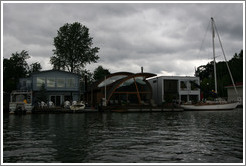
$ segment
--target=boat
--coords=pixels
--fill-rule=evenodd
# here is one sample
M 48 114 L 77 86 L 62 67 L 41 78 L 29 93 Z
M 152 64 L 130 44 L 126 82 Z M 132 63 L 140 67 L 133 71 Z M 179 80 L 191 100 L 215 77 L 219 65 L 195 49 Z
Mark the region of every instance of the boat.
M 232 110 L 236 108 L 239 104 L 239 102 L 228 102 L 219 98 L 218 98 L 214 101 L 209 101 L 193 104 L 190 102 L 183 104 L 182 104 L 179 106 L 185 110 Z M 219 35 L 216 28 L 215 23 L 213 18 L 211 18 L 212 34 L 213 55 L 214 74 L 215 88 L 214 93 L 217 94 L 217 81 L 216 70 L 215 51 L 214 39 L 216 30 L 217 34 L 220 44 L 225 60 L 231 79 L 235 91 L 237 95 L 238 94 L 233 78 L 228 64 L 226 58 Z
M 85 105 L 84 102 L 80 101 L 81 102 L 73 102 L 73 103 L 70 107 L 71 110 L 73 111 L 77 111 L 84 110 L 85 109 Z
M 9 106 L 10 114 L 20 114 L 31 113 L 32 109 L 33 109 L 32 100 L 32 91 L 22 91 L 14 90 L 16 91 L 12 91 L 10 95 L 10 99 Z
M 238 105 L 238 103 L 237 102 L 231 103 L 220 103 L 213 102 L 209 103 L 205 103 L 189 104 L 184 104 L 180 106 L 185 110 L 230 110 L 235 109 Z

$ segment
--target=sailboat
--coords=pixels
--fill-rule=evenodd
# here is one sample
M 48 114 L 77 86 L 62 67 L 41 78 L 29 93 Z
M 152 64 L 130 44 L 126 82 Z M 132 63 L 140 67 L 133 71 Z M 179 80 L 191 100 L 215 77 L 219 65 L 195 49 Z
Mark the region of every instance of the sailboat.
M 236 102 L 228 102 L 219 98 L 214 101 L 208 101 L 204 103 L 190 104 L 182 104 L 180 105 L 183 109 L 188 110 L 230 110 L 235 109 L 238 105 L 240 103 Z M 215 51 L 214 39 L 215 35 L 215 31 L 216 31 L 223 54 L 225 59 L 226 65 L 228 69 L 236 94 L 238 94 L 233 78 L 228 64 L 226 58 L 221 42 L 218 32 L 216 28 L 215 23 L 213 18 L 211 18 L 212 34 L 213 55 L 214 73 L 215 89 L 215 93 L 217 93 L 217 81 L 216 70 Z

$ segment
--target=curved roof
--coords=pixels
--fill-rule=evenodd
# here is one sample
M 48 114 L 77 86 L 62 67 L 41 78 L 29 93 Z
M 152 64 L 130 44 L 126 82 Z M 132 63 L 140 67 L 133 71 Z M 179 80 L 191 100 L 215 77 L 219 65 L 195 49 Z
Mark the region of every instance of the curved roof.
M 127 77 L 120 79 L 115 82 L 114 83 L 113 87 L 111 88 L 107 96 L 107 99 L 111 99 L 110 98 L 115 90 L 123 83 L 126 81 L 135 77 L 143 77 L 147 78 L 156 76 L 156 74 L 148 73 L 136 73 L 138 74 L 133 74 Z M 151 85 L 147 82 L 149 81 L 146 81 L 148 85 Z
M 95 86 L 95 87 L 99 87 L 99 88 L 103 86 L 104 86 L 106 85 L 102 83 L 105 82 L 103 81 L 107 81 L 106 86 L 124 78 L 131 76 L 135 77 L 138 76 L 144 76 L 146 78 L 152 77 L 156 76 L 156 74 L 150 73 L 136 73 L 136 74 L 128 72 L 115 72 L 117 73 L 113 73 L 107 76 L 106 76 L 106 80 L 105 79 L 105 78 L 103 78 L 96 83 Z M 114 80 L 109 80 L 110 78 L 114 78 Z
M 106 76 L 106 81 L 105 79 L 105 78 L 103 78 L 96 83 L 95 86 L 95 87 L 99 87 L 99 88 L 103 86 L 105 86 L 105 82 L 104 84 L 105 80 L 107 85 L 108 85 L 113 83 L 118 80 L 122 78 L 128 77 L 129 75 L 133 75 L 133 73 L 127 72 L 115 72 L 117 73 L 113 73 L 111 74 Z M 112 78 L 115 78 L 111 80 L 108 80 Z

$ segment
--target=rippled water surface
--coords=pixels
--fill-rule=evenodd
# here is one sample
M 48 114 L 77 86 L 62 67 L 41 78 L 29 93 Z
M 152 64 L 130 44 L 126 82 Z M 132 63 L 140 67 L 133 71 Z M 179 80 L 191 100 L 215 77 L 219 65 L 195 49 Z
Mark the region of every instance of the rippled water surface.
M 23 163 L 49 163 L 53 162 L 58 163 L 159 163 L 243 163 L 243 109 L 237 109 L 232 111 L 204 111 L 174 112 L 144 113 L 94 113 L 72 114 L 37 114 L 17 116 L 18 115 L 4 115 L 3 120 L 3 163 L 14 163 L 18 162 Z

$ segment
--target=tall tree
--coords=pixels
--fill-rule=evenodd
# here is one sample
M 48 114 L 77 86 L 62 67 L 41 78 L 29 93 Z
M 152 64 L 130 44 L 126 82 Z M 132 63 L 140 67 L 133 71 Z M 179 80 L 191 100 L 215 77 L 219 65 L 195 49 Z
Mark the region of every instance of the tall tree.
M 109 70 L 108 69 L 104 69 L 102 66 L 98 66 L 94 71 L 94 75 L 93 76 L 94 80 L 97 81 L 104 78 L 106 76 L 110 74 Z
M 41 102 L 42 101 L 46 103 L 48 99 L 47 92 L 46 91 L 45 84 L 43 83 L 40 88 L 38 93 L 37 94 L 37 102 Z
M 100 48 L 96 47 L 92 47 L 93 44 L 92 39 L 93 39 L 89 34 L 89 29 L 86 27 L 77 22 L 76 22 L 72 24 L 67 23 L 59 29 L 57 35 L 54 39 L 54 43 L 55 49 L 53 50 L 54 56 L 51 57 L 50 61 L 53 66 L 54 69 L 61 70 L 67 70 L 71 72 L 75 73 L 84 68 L 86 64 L 93 62 L 97 62 L 99 58 L 97 54 Z
M 227 90 L 226 92 L 225 86 L 232 84 L 232 83 L 226 64 L 226 62 L 222 61 L 224 62 L 217 62 L 216 65 L 217 77 L 218 93 L 220 97 L 225 97 L 227 94 Z M 211 62 L 206 65 L 199 66 L 196 71 L 195 75 L 200 77 L 201 83 L 201 88 L 210 91 L 214 90 L 214 85 L 213 62 Z M 235 83 L 238 82 L 242 82 L 243 80 L 243 50 L 241 50 L 239 54 L 235 53 L 234 57 L 228 61 L 229 66 Z M 208 97 L 209 93 L 203 96 Z
M 42 69 L 41 64 L 38 62 L 34 62 L 36 63 L 32 63 L 30 66 L 30 68 L 29 73 L 38 72 Z
M 17 52 L 12 54 L 10 58 L 9 59 L 5 58 L 4 57 L 3 64 L 3 88 L 5 92 L 10 92 L 15 89 L 16 89 L 19 78 L 24 77 L 25 77 L 28 72 L 29 68 L 28 63 L 25 61 L 30 58 L 27 51 L 23 50 L 19 53 Z

